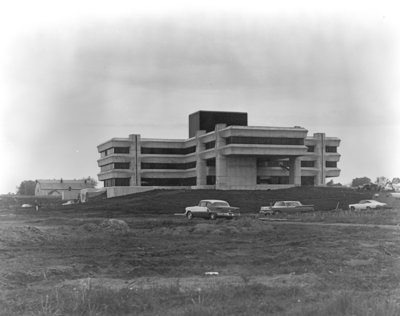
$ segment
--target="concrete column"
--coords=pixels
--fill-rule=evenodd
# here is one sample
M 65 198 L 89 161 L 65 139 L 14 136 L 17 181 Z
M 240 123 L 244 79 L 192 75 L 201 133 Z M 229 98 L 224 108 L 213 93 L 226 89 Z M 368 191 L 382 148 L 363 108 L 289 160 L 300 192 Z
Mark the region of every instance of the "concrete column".
M 201 152 L 205 151 L 205 145 L 202 141 L 200 137 L 202 135 L 206 133 L 206 131 L 202 130 L 200 130 L 196 132 L 196 185 L 199 186 L 206 185 L 207 183 L 207 176 L 206 172 L 207 172 L 206 160 L 201 158 L 200 155 Z
M 323 133 L 314 133 L 314 137 L 317 141 L 315 148 L 315 153 L 317 156 L 315 167 L 318 169 L 318 173 L 315 177 L 315 185 L 324 185 L 325 183 L 325 159 L 324 155 L 325 149 L 325 134 Z
M 226 141 L 220 134 L 220 130 L 224 129 L 226 126 L 226 124 L 217 124 L 215 127 L 216 141 L 215 146 L 216 164 L 215 168 L 216 176 L 216 189 L 224 189 L 228 187 L 227 163 L 227 157 L 221 154 L 219 149 L 224 146 L 226 145 Z
M 140 135 L 138 134 L 132 134 L 128 136 L 131 141 L 130 150 L 131 159 L 130 164 L 130 171 L 132 171 L 132 173 L 130 183 L 131 186 L 141 186 L 140 176 L 141 170 L 141 162 L 140 155 L 141 151 L 140 140 Z
M 300 157 L 291 157 L 289 160 L 289 184 L 301 185 L 301 161 Z

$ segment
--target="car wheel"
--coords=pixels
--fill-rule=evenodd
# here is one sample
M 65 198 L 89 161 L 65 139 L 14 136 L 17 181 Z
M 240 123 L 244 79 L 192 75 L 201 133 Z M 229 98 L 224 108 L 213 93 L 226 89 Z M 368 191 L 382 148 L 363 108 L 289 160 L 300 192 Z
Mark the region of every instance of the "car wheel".
M 277 215 L 281 214 L 281 211 L 277 210 L 278 211 L 273 211 L 273 215 Z
M 210 219 L 212 220 L 216 220 L 217 219 L 217 215 L 215 213 L 211 213 L 210 215 Z
M 355 211 L 355 207 L 352 206 L 350 209 L 351 211 Z
M 368 205 L 366 208 L 367 210 L 371 210 L 371 209 Z
M 193 217 L 192 211 L 191 213 L 190 211 L 186 213 L 188 214 L 186 215 L 189 220 L 191 220 Z

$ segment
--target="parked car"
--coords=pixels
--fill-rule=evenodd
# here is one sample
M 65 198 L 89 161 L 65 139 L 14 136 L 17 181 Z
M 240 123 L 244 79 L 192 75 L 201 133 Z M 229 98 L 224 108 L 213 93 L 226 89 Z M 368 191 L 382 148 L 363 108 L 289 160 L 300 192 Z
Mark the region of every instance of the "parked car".
M 314 205 L 303 205 L 301 202 L 297 201 L 277 201 L 271 206 L 262 206 L 260 209 L 260 214 L 265 215 L 273 215 L 279 213 L 290 213 L 301 212 L 314 211 Z
M 226 218 L 230 219 L 240 217 L 239 207 L 231 207 L 228 202 L 221 200 L 201 200 L 197 206 L 191 206 L 185 208 L 185 215 L 188 219 L 192 219 L 194 217 L 199 217 L 214 220 L 218 218 Z
M 375 200 L 362 200 L 358 203 L 354 204 L 350 204 L 349 207 L 350 210 L 362 210 L 377 209 L 381 209 L 387 207 L 387 204 L 385 203 L 379 202 Z

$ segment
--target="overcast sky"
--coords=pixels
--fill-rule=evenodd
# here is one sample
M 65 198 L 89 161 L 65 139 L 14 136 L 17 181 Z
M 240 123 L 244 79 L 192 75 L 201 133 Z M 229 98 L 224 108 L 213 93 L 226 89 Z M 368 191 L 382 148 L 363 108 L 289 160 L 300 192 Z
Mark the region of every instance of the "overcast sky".
M 140 134 L 145 138 L 175 138 L 184 139 L 188 137 L 188 115 L 198 110 L 247 111 L 249 126 L 304 126 L 311 133 L 322 132 L 342 139 L 339 151 L 342 156 L 338 165 L 342 172 L 335 182 L 349 183 L 355 177 L 367 176 L 374 180 L 377 176 L 400 177 L 399 17 L 395 6 L 363 2 L 353 5 L 338 2 L 334 7 L 318 6 L 318 2 L 284 2 L 278 7 L 268 2 L 226 2 L 206 1 L 201 3 L 174 1 L 147 1 L 144 7 L 132 2 L 86 2 L 75 5 L 73 1 L 66 2 L 42 1 L 16 1 L 11 5 L 0 7 L 1 50 L 0 61 L 0 134 L 1 156 L 0 193 L 14 192 L 22 180 L 97 177 L 97 145 L 113 137 L 126 137 L 130 134 Z

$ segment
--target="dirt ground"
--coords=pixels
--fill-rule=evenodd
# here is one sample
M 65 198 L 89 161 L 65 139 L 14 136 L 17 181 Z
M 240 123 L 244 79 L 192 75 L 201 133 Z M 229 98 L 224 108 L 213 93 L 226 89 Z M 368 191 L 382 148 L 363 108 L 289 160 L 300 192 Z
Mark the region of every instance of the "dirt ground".
M 0 302 L 4 316 L 13 312 L 23 303 L 28 312 L 30 305 L 53 289 L 98 287 L 118 291 L 123 289 L 136 290 L 176 287 L 182 292 L 202 290 L 230 286 L 259 284 L 273 289 L 296 287 L 315 300 L 322 292 L 326 294 L 343 291 L 372 294 L 379 297 L 400 301 L 398 290 L 400 279 L 400 231 L 395 224 L 389 227 L 374 225 L 362 226 L 285 224 L 281 222 L 261 221 L 255 216 L 248 215 L 233 221 L 196 219 L 189 222 L 185 217 L 169 215 L 140 217 L 136 216 L 111 217 L 99 216 L 100 213 L 86 213 L 80 217 L 78 212 L 69 210 L 53 212 L 16 209 L 2 209 L 0 213 Z M 284 307 L 286 298 L 281 298 Z M 282 310 L 283 315 L 290 310 Z M 314 304 L 311 298 L 308 304 Z

